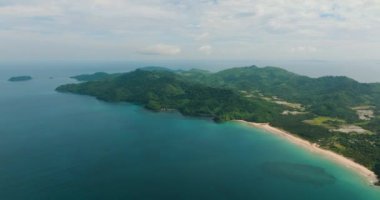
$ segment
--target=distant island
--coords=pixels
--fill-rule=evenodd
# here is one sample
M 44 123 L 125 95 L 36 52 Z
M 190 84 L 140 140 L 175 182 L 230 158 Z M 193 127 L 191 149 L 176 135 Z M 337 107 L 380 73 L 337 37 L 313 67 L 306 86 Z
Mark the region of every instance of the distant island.
M 86 74 L 69 77 L 75 79 L 79 81 L 87 81 L 98 80 L 109 76 L 109 74 L 107 73 L 101 72 L 99 72 L 89 75 Z
M 10 78 L 7 80 L 13 82 L 22 81 L 27 81 L 32 79 L 32 77 L 30 76 L 15 76 Z
M 77 80 L 88 81 L 77 84 L 68 84 L 57 87 L 56 91 L 89 95 L 105 101 L 115 102 L 124 101 L 139 104 L 150 110 L 156 111 L 177 110 L 184 115 L 194 116 L 209 117 L 218 122 L 241 120 L 248 122 L 267 124 L 278 129 L 274 129 L 263 125 L 254 125 L 276 132 L 280 129 L 285 131 L 280 134 L 290 133 L 309 142 L 313 147 L 328 150 L 335 153 L 332 157 L 342 155 L 355 161 L 352 165 L 353 169 L 367 170 L 355 165 L 359 163 L 375 173 L 365 173 L 374 183 L 380 174 L 380 83 L 360 83 L 352 79 L 341 76 L 329 76 L 318 78 L 312 78 L 296 74 L 277 67 L 261 67 L 251 66 L 224 70 L 214 73 L 203 70 L 195 69 L 184 71 L 174 71 L 167 69 L 150 67 L 126 73 L 112 74 L 99 73 L 77 76 Z

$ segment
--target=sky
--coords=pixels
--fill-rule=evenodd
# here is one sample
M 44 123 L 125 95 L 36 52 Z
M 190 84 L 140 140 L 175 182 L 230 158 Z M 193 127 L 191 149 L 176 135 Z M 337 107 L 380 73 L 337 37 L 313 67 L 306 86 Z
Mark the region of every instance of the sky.
M 53 60 L 57 59 L 76 60 L 163 60 L 198 59 L 221 60 L 225 59 L 290 60 L 380 60 L 380 0 L 15 0 L 0 0 L 0 61 L 25 60 Z

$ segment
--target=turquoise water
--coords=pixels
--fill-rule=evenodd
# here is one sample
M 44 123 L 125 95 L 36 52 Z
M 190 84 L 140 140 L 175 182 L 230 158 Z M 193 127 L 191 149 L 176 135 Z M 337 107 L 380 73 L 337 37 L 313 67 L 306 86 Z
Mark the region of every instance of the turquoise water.
M 102 102 L 90 97 L 56 93 L 53 88 L 63 83 L 74 82 L 66 77 L 78 72 L 47 72 L 39 71 L 31 72 L 35 79 L 28 82 L 9 82 L 5 81 L 13 73 L 9 71 L 0 73 L 0 200 L 83 199 L 176 199 L 219 199 L 292 199 L 313 199 L 375 200 L 380 199 L 380 189 L 367 184 L 365 180 L 352 171 L 294 145 L 283 139 L 259 130 L 234 123 L 216 124 L 209 120 L 185 117 L 175 113 L 153 113 L 134 105 L 123 103 L 114 104 Z

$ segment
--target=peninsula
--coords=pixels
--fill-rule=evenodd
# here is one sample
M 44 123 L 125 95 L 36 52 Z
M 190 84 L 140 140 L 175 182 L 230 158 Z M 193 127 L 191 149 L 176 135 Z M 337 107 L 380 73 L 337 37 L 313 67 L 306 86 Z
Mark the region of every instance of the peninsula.
M 380 176 L 380 83 L 361 83 L 346 77 L 336 77 L 330 76 L 318 78 L 312 78 L 296 74 L 277 67 L 261 67 L 251 66 L 224 70 L 214 73 L 203 70 L 194 69 L 186 71 L 177 71 L 149 68 L 138 69 L 129 73 L 111 74 L 98 73 L 79 77 L 85 77 L 88 81 L 75 84 L 68 84 L 58 87 L 56 91 L 89 95 L 105 101 L 115 102 L 124 101 L 141 105 L 148 109 L 155 111 L 176 110 L 185 115 L 209 117 L 218 122 L 237 120 L 242 120 L 256 127 L 262 128 L 287 138 L 291 138 L 300 145 L 312 148 L 315 152 L 329 157 L 349 167 L 368 178 L 373 183 L 378 183 L 376 176 Z M 259 123 L 269 123 L 263 125 Z

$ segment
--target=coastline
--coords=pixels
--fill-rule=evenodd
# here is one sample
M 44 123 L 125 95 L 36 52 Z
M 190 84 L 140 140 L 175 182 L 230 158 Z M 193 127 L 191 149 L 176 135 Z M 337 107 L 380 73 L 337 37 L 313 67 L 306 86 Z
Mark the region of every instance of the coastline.
M 321 148 L 316 144 L 300 138 L 288 132 L 272 126 L 268 123 L 260 123 L 250 122 L 242 120 L 233 120 L 233 121 L 253 127 L 261 129 L 279 136 L 288 140 L 293 143 L 306 149 L 312 152 L 323 156 L 354 171 L 361 175 L 373 185 L 379 181 L 375 173 L 370 170 L 364 166 L 348 158 L 336 153 L 332 151 Z

